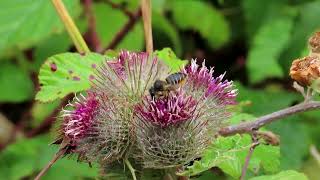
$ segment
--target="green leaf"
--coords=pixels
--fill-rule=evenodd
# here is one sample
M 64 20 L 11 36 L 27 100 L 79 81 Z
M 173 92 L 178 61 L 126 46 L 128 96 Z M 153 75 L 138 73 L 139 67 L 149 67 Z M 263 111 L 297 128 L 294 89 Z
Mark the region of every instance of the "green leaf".
M 24 49 L 28 48 L 32 46 L 41 40 L 47 37 L 53 33 L 59 32 L 63 30 L 63 26 L 52 4 L 46 0 L 36 0 L 38 1 L 30 0 L 21 1 L 19 0 L 1 0 L 0 17 L 0 25 L 1 29 L 0 34 L 0 56 L 8 54 L 13 54 L 19 49 Z M 72 17 L 74 17 L 80 14 L 80 4 L 78 0 L 73 1 L 63 1 Z
M 223 15 L 216 9 L 206 2 L 194 0 L 187 0 L 185 1 L 171 1 L 170 4 L 173 13 L 173 17 L 178 27 L 184 30 L 188 30 L 190 29 L 198 31 L 202 37 L 209 41 L 209 45 L 213 48 L 220 48 L 228 42 L 230 38 L 230 29 L 229 24 Z
M 86 55 L 81 55 L 77 53 L 63 53 L 48 58 L 41 68 L 39 74 L 39 78 L 41 89 L 36 95 L 36 99 L 45 102 L 52 101 L 56 99 L 61 98 L 65 96 L 70 93 L 74 93 L 82 91 L 90 88 L 90 78 L 93 78 L 94 73 L 95 69 L 100 63 L 109 58 L 109 57 L 94 53 L 90 53 Z M 183 61 L 177 58 L 171 49 L 167 48 L 155 52 L 155 55 L 159 56 L 159 59 L 163 60 L 173 71 L 178 71 L 181 67 L 187 63 L 187 61 Z
M 115 36 L 123 27 L 130 19 L 121 11 L 116 9 L 109 6 L 105 3 L 94 3 L 93 7 L 93 11 L 96 19 L 96 28 L 98 36 L 101 42 L 102 47 L 108 46 Z M 127 35 L 125 35 L 124 39 L 117 45 L 116 49 L 121 49 L 136 50 L 138 51 L 143 49 L 144 41 L 143 30 L 142 25 L 139 20 L 134 26 L 132 30 L 129 31 Z
M 102 62 L 106 60 L 106 56 L 94 53 L 90 53 L 85 55 L 81 55 L 76 53 L 63 53 L 48 58 L 41 68 L 39 74 L 39 78 L 41 89 L 36 95 L 36 99 L 45 102 L 51 101 L 65 96 L 70 93 L 74 93 L 82 91 L 90 88 L 90 78 L 92 78 L 96 67 Z
M 179 35 L 177 31 L 169 21 L 162 14 L 155 12 L 152 15 L 152 16 L 153 38 L 158 40 L 157 41 L 154 48 L 158 49 L 164 47 L 169 47 L 173 46 L 175 52 L 179 57 L 182 53 L 182 48 L 181 41 Z
M 0 154 L 0 177 L 11 180 L 16 180 L 20 179 L 25 176 L 30 175 L 33 171 L 35 167 L 35 161 L 37 157 L 37 154 L 41 145 L 41 142 L 45 144 L 43 140 L 43 138 L 36 138 L 28 141 L 24 139 L 24 140 L 17 141 L 16 143 L 9 146 L 3 151 Z
M 27 73 L 26 73 L 21 69 L 14 65 L 8 62 L 6 63 L 2 63 L 0 67 L 0 82 L 1 86 L 0 91 L 0 102 L 22 102 L 31 99 L 33 96 L 33 91 L 34 89 L 32 81 Z
M 280 58 L 281 60 L 280 62 L 285 72 L 288 72 L 292 62 L 295 59 L 302 56 L 302 54 L 307 55 L 308 55 L 309 51 L 307 48 L 307 41 L 314 31 L 315 31 L 319 28 L 320 24 L 318 20 L 319 19 L 320 3 L 319 1 L 313 1 L 299 6 L 298 15 L 296 22 L 293 29 L 292 35 L 290 39 L 289 46 L 282 54 Z
M 292 170 L 287 170 L 289 171 L 283 171 L 275 175 L 261 176 L 252 178 L 249 180 L 308 180 L 308 178 L 302 173 L 297 172 Z
M 249 51 L 248 60 L 248 68 L 251 82 L 256 83 L 266 78 L 271 77 L 282 77 L 284 73 L 283 73 L 279 63 L 278 64 L 278 59 L 281 53 L 284 49 L 289 41 L 290 35 L 293 25 L 293 17 L 289 16 L 285 17 L 279 18 L 264 23 L 257 33 L 254 35 L 253 42 Z
M 35 48 L 34 55 L 33 70 L 37 72 L 45 60 L 49 57 L 59 53 L 63 53 L 68 51 L 68 49 L 72 44 L 72 42 L 67 33 L 65 32 L 66 33 L 56 34 L 55 34 L 51 36 L 45 41 L 43 41 L 36 46 Z
M 304 117 L 300 115 L 289 117 L 277 122 L 275 122 L 269 125 L 268 128 L 281 137 L 281 142 L 280 146 L 281 150 L 281 160 L 280 158 L 281 165 L 281 169 L 284 170 L 294 169 L 297 170 L 302 168 L 304 162 L 309 153 L 309 148 L 312 142 L 311 138 L 305 124 L 301 121 L 305 122 L 309 120 Z M 298 142 L 304 142 L 302 143 L 296 143 Z
M 59 105 L 61 101 L 59 100 L 54 101 L 49 103 L 43 103 L 36 101 L 33 105 L 31 111 L 32 116 L 32 120 L 30 124 L 31 124 L 32 127 L 36 127 L 40 125 L 40 123 L 54 111 Z
M 311 87 L 315 92 L 320 93 L 320 78 L 319 78 L 315 80 L 314 80 L 311 85 Z
M 242 6 L 246 23 L 246 29 L 248 38 L 251 40 L 258 30 L 259 31 L 260 27 L 268 21 L 271 21 L 278 18 L 278 17 L 282 15 L 282 13 L 286 11 L 287 0 L 281 0 L 283 1 L 275 0 L 269 0 L 268 3 L 262 3 L 258 1 L 254 0 L 243 0 L 242 2 Z
M 194 161 L 193 166 L 188 166 L 186 170 L 179 174 L 189 176 L 198 174 L 204 171 L 208 170 L 213 167 L 218 167 L 227 174 L 228 174 L 234 178 L 239 178 L 241 175 L 241 171 L 247 154 L 251 145 L 251 137 L 248 135 L 237 135 L 229 137 L 220 137 L 213 142 L 213 143 L 206 151 L 203 155 L 200 161 Z M 250 171 L 255 172 L 258 168 L 259 170 L 263 169 L 267 173 L 272 173 L 277 172 L 280 165 L 280 151 L 279 147 L 272 146 L 260 144 L 255 149 L 250 160 L 248 168 Z M 254 120 L 254 116 L 248 114 L 240 113 L 233 116 L 230 120 L 232 124 L 237 124 L 242 121 Z
M 212 145 L 208 148 L 202 157 L 200 161 L 194 161 L 193 165 L 188 167 L 184 172 L 179 173 L 179 175 L 191 176 L 196 175 L 213 167 L 218 167 L 224 172 L 234 178 L 239 178 L 241 175 L 241 171 L 251 144 L 251 137 L 248 135 L 236 135 L 231 137 L 220 137 L 214 141 Z M 257 169 L 261 170 L 262 169 L 267 173 L 272 173 L 277 172 L 279 167 L 280 163 L 279 159 L 280 155 L 279 147 L 271 146 L 262 144 L 256 147 L 250 160 L 248 169 L 254 173 Z
M 302 98 L 300 94 L 284 91 L 281 87 L 273 86 L 269 86 L 267 87 L 263 90 L 253 89 L 245 87 L 239 83 L 235 82 L 238 92 L 237 101 L 241 102 L 242 101 L 247 101 L 247 100 L 251 101 L 250 105 L 248 106 L 243 107 L 244 112 L 256 115 L 262 115 L 276 111 L 289 106 L 294 102 L 298 102 L 302 100 Z
M 188 62 L 187 60 L 182 60 L 178 58 L 177 57 L 173 51 L 169 48 L 165 48 L 161 50 L 156 50 L 154 53 L 154 55 L 158 57 L 160 60 L 164 61 L 164 63 L 168 66 L 175 72 L 181 70 L 181 68 L 185 66 Z
M 22 179 L 27 176 L 34 176 L 51 160 L 54 155 L 58 150 L 57 146 L 53 147 L 49 147 L 47 144 L 50 139 L 46 136 L 40 136 L 35 138 L 29 139 L 23 139 L 19 140 L 15 143 L 10 145 L 4 150 L 0 154 L 0 177 L 4 179 L 13 180 L 17 180 Z M 75 160 L 64 158 L 57 161 L 54 165 L 43 178 L 45 180 L 61 179 L 67 179 L 79 179 L 75 177 L 89 177 L 93 178 L 97 176 L 97 169 L 89 168 L 87 164 L 81 163 L 77 163 Z
M 243 113 L 237 113 L 233 115 L 232 116 L 229 121 L 231 125 L 239 124 L 240 123 L 244 121 L 251 121 L 255 119 L 255 116 L 251 114 Z

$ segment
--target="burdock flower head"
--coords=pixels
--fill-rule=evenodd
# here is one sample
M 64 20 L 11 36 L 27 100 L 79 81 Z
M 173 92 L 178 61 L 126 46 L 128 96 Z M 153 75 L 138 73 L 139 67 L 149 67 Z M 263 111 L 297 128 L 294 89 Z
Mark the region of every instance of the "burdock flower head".
M 208 69 L 203 62 L 201 67 L 194 61 L 188 66 L 175 73 L 155 57 L 150 56 L 146 53 L 133 53 L 126 51 L 122 51 L 118 58 L 106 62 L 97 68 L 91 89 L 87 91 L 85 96 L 80 95 L 63 111 L 61 128 L 63 138 L 68 140 L 68 146 L 72 149 L 71 153 L 78 153 L 81 160 L 98 163 L 105 165 L 126 158 L 134 158 L 146 168 L 166 168 L 180 166 L 200 156 L 203 151 L 214 138 L 218 130 L 224 125 L 229 114 L 226 110 L 226 105 L 233 104 L 236 94 L 232 82 L 223 80 L 224 74 L 213 78 L 213 69 Z
M 91 162 L 97 162 L 103 165 L 127 157 L 131 157 L 132 150 L 130 149 L 135 142 L 135 135 L 133 123 L 135 118 L 134 113 L 135 105 L 141 101 L 141 97 L 147 95 L 149 84 L 155 81 L 155 78 L 164 78 L 170 69 L 160 63 L 157 58 L 153 58 L 144 53 L 131 53 L 127 51 L 121 51 L 118 58 L 107 61 L 97 68 L 92 84 L 92 88 L 86 91 L 87 96 L 79 95 L 62 111 L 62 125 L 59 127 L 62 132 L 60 136 L 64 139 L 68 139 L 68 148 L 72 149 L 71 153 L 75 153 L 79 154 L 79 159 Z
M 136 106 L 137 124 L 136 132 L 138 145 L 142 152 L 141 156 L 144 167 L 151 168 L 166 168 L 180 166 L 187 163 L 200 156 L 203 151 L 214 138 L 219 128 L 223 126 L 229 114 L 226 111 L 226 105 L 233 104 L 236 94 L 236 90 L 234 90 L 232 82 L 228 81 L 223 81 L 224 74 L 217 77 L 212 77 L 213 69 L 208 69 L 203 62 L 201 68 L 197 65 L 196 61 L 192 61 L 190 66 L 186 67 L 179 74 L 184 78 L 179 78 L 176 76 L 170 76 L 166 79 L 167 83 L 166 86 L 176 86 L 175 90 L 167 92 L 167 95 L 163 97 L 151 97 L 147 94 L 143 101 Z M 170 81 L 170 77 L 177 78 L 176 81 Z

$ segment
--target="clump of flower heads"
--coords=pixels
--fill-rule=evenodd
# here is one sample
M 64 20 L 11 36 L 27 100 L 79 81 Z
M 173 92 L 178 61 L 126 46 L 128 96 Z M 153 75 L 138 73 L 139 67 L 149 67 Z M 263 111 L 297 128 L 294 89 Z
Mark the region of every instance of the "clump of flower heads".
M 122 50 L 117 58 L 112 61 L 107 61 L 97 68 L 91 89 L 87 90 L 86 96 L 80 95 L 62 111 L 61 139 L 68 140 L 69 153 L 77 153 L 80 160 L 97 163 L 104 165 L 126 158 L 134 158 L 145 168 L 154 168 L 158 169 L 181 166 L 200 156 L 205 149 L 213 140 L 219 129 L 224 126 L 229 115 L 225 106 L 235 103 L 236 92 L 231 81 L 223 80 L 224 74 L 213 78 L 213 69 L 208 69 L 203 62 L 201 67 L 193 60 L 190 65 L 180 70 L 183 75 L 184 83 L 173 89 L 168 90 L 165 96 L 155 97 L 150 95 L 149 89 L 153 87 L 156 80 L 163 80 L 173 73 L 168 66 L 164 65 L 160 60 L 145 53 L 135 53 Z

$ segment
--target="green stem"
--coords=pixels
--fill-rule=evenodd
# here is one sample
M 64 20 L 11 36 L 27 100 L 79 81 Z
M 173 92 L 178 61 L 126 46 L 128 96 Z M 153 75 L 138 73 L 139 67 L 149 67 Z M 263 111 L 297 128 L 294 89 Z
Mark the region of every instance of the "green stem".
M 73 21 L 61 0 L 52 0 L 52 2 L 55 8 L 66 28 L 79 53 L 86 53 L 90 52 L 90 51 L 82 36 L 80 32 Z
M 144 27 L 144 31 L 146 46 L 146 52 L 150 53 L 149 54 L 150 56 L 153 52 L 153 45 L 152 28 L 152 20 L 151 1 L 149 0 L 141 0 L 141 6 L 143 22 Z
M 135 170 L 132 166 L 129 160 L 127 159 L 124 160 L 124 161 L 130 171 L 132 175 L 133 180 L 138 180 L 136 179 Z

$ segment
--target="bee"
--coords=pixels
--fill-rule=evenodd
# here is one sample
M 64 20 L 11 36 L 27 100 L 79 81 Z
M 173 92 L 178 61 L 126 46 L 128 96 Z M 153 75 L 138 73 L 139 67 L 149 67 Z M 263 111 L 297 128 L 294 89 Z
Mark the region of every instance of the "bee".
M 177 89 L 183 85 L 187 76 L 187 75 L 181 72 L 177 72 L 177 73 L 170 74 L 165 80 L 165 81 L 157 79 L 149 90 L 150 95 L 153 99 L 156 98 L 163 97 L 167 97 L 170 91 L 173 91 Z

